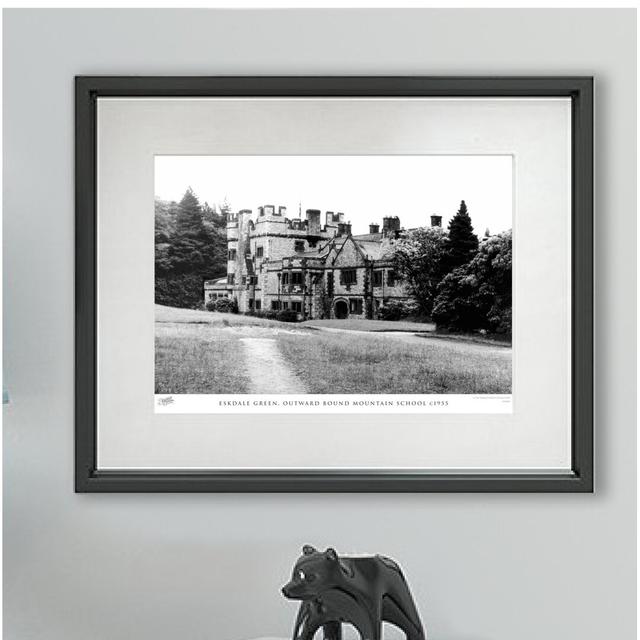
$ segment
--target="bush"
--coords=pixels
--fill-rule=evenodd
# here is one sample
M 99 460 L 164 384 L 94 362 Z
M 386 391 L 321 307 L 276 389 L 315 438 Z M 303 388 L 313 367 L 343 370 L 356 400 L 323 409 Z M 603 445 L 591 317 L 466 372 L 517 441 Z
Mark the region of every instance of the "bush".
M 283 322 L 298 322 L 298 316 L 297 312 L 290 309 L 285 309 L 287 310 L 282 310 L 277 312 L 276 317 L 277 320 Z
M 392 300 L 385 303 L 383 307 L 380 308 L 378 313 L 379 319 L 386 320 L 399 320 L 413 315 L 417 313 L 418 309 L 417 303 L 411 300 L 401 301 Z
M 206 308 L 210 311 L 214 311 L 224 313 L 238 313 L 238 305 L 236 300 L 224 297 L 215 300 L 211 300 L 206 303 Z
M 270 319 L 274 320 L 277 319 L 277 312 L 272 310 L 251 310 L 244 313 L 244 315 L 251 317 L 256 317 L 266 319 Z
M 454 270 L 443 279 L 439 286 L 439 293 L 433 309 L 432 316 L 438 328 L 453 331 L 471 332 L 483 328 L 487 328 L 486 310 L 479 305 L 478 294 L 480 284 L 477 277 L 463 267 Z

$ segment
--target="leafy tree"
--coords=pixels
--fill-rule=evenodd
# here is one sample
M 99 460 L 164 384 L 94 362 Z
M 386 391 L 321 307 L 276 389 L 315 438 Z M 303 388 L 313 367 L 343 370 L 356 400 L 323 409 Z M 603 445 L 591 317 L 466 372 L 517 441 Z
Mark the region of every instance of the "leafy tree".
M 445 256 L 446 238 L 445 232 L 440 227 L 429 227 L 412 230 L 398 240 L 393 247 L 393 257 L 396 270 L 409 287 L 410 293 L 418 305 L 418 312 L 430 316 L 437 291 L 437 287 L 443 276 L 443 260 Z
M 469 262 L 474 256 L 478 249 L 478 237 L 474 232 L 472 224 L 465 201 L 462 200 L 459 209 L 450 221 L 448 225 L 448 238 L 445 251 L 446 255 L 444 261 L 447 272 L 452 270 Z
M 476 255 L 470 262 L 454 270 L 444 277 L 438 288 L 438 294 L 434 304 L 432 317 L 439 327 L 457 331 L 473 331 L 483 329 L 494 333 L 511 334 L 512 318 L 512 233 L 510 230 L 486 239 L 482 242 Z
M 176 202 L 167 202 L 156 198 L 155 203 L 155 240 L 156 244 L 168 242 L 170 237 L 174 234 L 176 224 L 177 208 L 178 206 Z

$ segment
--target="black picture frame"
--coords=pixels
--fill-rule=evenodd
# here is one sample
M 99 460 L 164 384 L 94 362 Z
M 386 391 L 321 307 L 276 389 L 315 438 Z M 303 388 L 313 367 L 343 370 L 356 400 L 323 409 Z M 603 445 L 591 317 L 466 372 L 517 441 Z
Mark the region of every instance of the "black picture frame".
M 75 80 L 75 175 L 76 223 L 75 300 L 75 492 L 593 492 L 593 77 L 582 77 L 166 77 L 77 76 Z M 446 473 L 387 471 L 176 471 L 106 471 L 97 469 L 97 429 L 96 200 L 96 100 L 101 97 L 137 97 L 570 97 L 572 106 L 571 264 L 571 405 L 572 473 L 563 474 L 535 473 Z

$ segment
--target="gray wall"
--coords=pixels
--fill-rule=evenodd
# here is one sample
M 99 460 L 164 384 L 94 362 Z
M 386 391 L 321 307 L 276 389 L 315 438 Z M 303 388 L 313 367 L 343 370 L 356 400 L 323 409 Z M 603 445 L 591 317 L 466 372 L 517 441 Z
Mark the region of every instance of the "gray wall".
M 5 372 L 13 403 L 5 411 L 4 439 L 5 535 L 5 638 L 61 640 L 239 639 L 289 633 L 295 608 L 277 593 L 302 542 L 353 550 L 380 550 L 398 558 L 405 566 L 432 640 L 591 640 L 634 638 L 635 492 L 634 362 L 635 288 L 635 11 L 584 10 L 344 10 L 338 11 L 10 10 L 4 12 Z M 594 74 L 597 78 L 596 294 L 597 298 L 597 491 L 595 495 L 74 495 L 73 482 L 73 74 Z

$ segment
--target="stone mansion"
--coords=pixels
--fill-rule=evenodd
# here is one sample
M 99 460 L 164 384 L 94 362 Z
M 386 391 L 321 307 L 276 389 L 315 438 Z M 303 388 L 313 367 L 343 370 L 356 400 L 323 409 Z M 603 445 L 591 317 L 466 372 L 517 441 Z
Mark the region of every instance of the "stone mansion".
M 246 209 L 227 214 L 226 224 L 228 257 L 226 277 L 204 282 L 204 303 L 220 297 L 236 298 L 240 312 L 267 310 L 293 310 L 302 318 L 377 318 L 381 309 L 391 300 L 408 300 L 406 288 L 394 271 L 390 248 L 402 232 L 399 217 L 384 217 L 381 231 L 378 224 L 371 224 L 368 234 L 352 235 L 350 223 L 344 221 L 344 213 L 325 212 L 325 225 L 321 224 L 321 210 L 306 209 L 306 219 L 286 217 L 286 207 L 259 206 L 256 218 Z M 441 216 L 431 216 L 431 226 L 441 226 Z

